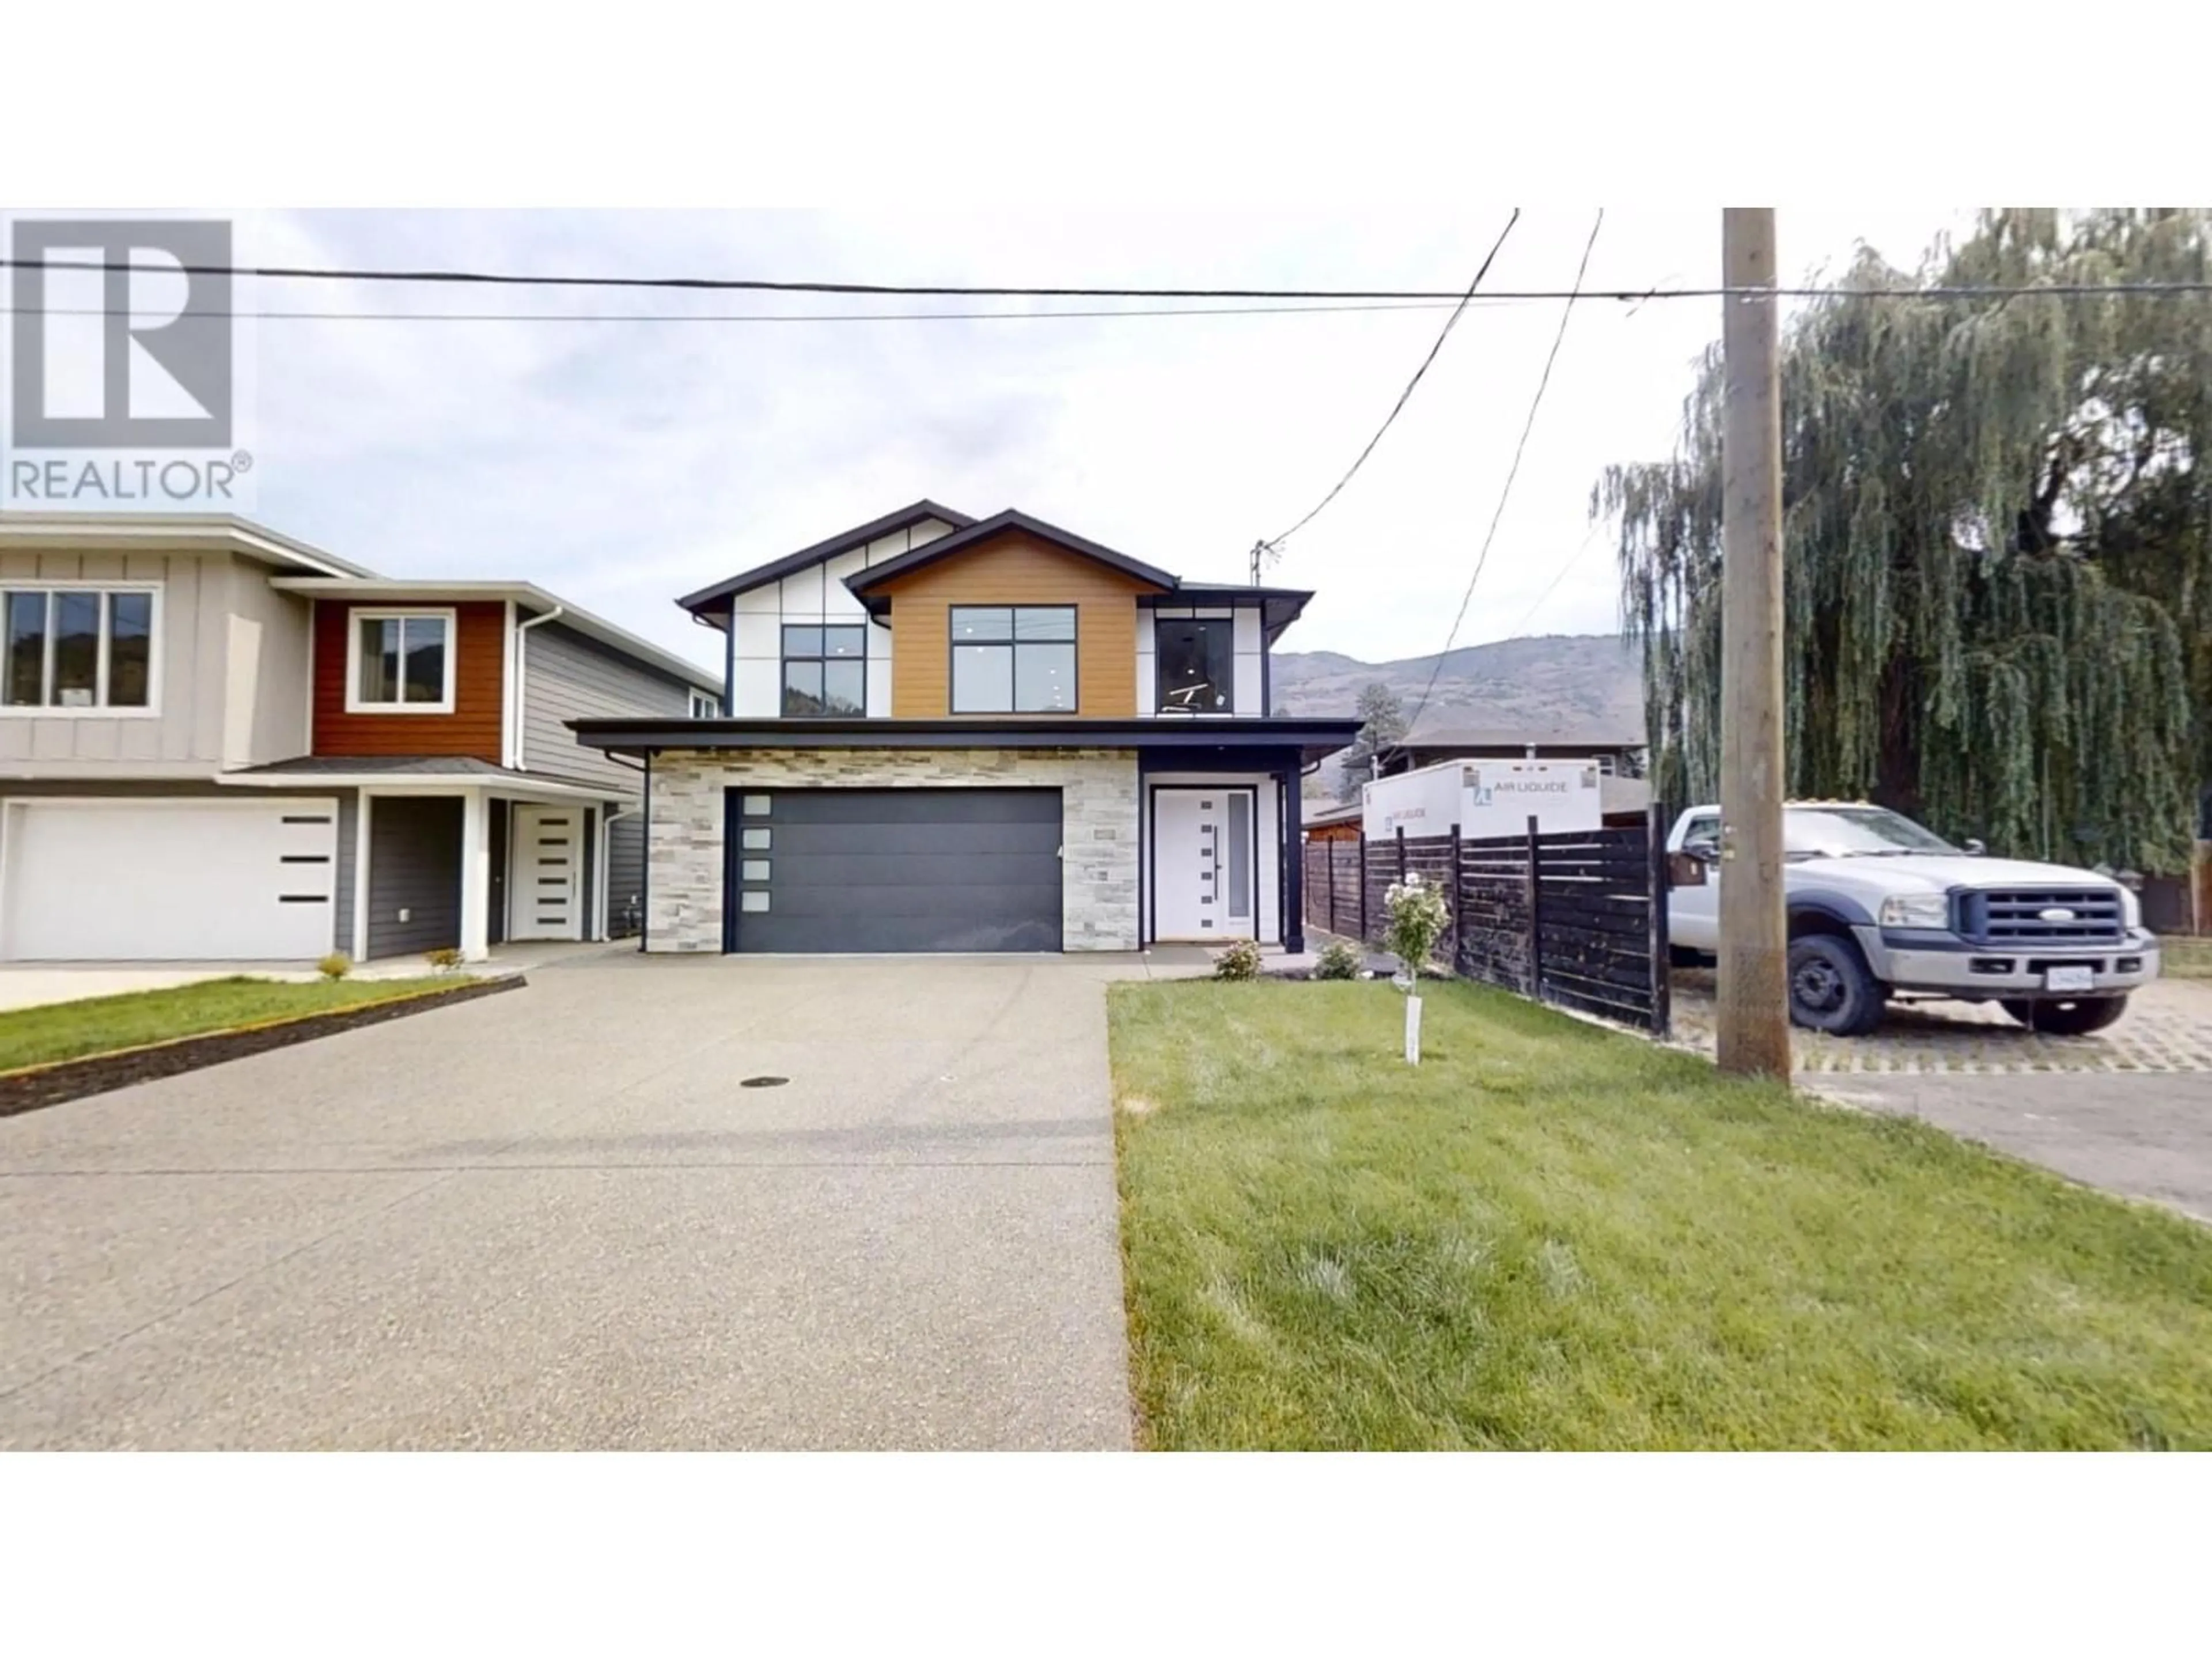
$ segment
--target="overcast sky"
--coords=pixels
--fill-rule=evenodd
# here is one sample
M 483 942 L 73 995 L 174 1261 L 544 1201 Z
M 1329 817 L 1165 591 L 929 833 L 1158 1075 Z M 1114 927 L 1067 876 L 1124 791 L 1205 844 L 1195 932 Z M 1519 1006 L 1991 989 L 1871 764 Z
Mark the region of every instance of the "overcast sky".
M 257 517 L 389 574 L 526 578 L 705 662 L 713 647 L 672 599 L 927 495 L 977 516 L 1013 506 L 1191 578 L 1243 580 L 1250 544 L 1295 522 L 1346 470 L 1431 343 L 1445 311 L 1382 314 L 872 322 L 262 321 L 257 324 Z M 862 214 L 301 213 L 242 221 L 238 254 L 246 263 L 960 283 L 1286 287 L 1463 287 L 1508 216 L 1506 204 L 1435 214 Z M 1346 493 L 1288 545 L 1268 580 L 1321 592 L 1285 645 L 1383 660 L 1439 648 L 1489 522 L 1559 313 L 1554 301 L 1473 307 L 1391 433 Z M 1587 523 L 1589 487 L 1605 464 L 1666 453 L 1698 353 L 1719 329 L 1717 301 L 1580 305 L 1459 644 L 1529 633 L 1611 631 L 1618 620 L 1610 542 Z M 975 303 L 266 283 L 247 302 L 265 309 L 715 313 L 976 309 Z M 1588 277 L 1597 288 L 1710 283 L 1719 280 L 1718 211 L 1608 210 Z M 1780 210 L 1784 279 L 1841 266 L 1861 238 L 1908 267 L 1957 213 Z M 1595 208 L 1527 208 L 1485 286 L 1569 287 Z

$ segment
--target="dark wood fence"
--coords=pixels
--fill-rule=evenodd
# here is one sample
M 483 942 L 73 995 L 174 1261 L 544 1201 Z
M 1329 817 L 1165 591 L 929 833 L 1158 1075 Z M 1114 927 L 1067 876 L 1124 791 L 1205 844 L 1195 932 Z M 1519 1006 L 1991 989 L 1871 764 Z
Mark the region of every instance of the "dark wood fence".
M 1364 842 L 1310 842 L 1304 848 L 1307 925 L 1380 946 L 1387 926 L 1386 889 L 1405 873 L 1416 872 L 1443 886 L 1452 917 L 1441 949 L 1451 971 L 1527 995 L 1665 1034 L 1670 1025 L 1665 906 L 1652 896 L 1664 892 L 1664 824 L 1656 806 L 1643 826 L 1539 835 L 1533 823 L 1523 836 L 1461 842 L 1457 835 Z

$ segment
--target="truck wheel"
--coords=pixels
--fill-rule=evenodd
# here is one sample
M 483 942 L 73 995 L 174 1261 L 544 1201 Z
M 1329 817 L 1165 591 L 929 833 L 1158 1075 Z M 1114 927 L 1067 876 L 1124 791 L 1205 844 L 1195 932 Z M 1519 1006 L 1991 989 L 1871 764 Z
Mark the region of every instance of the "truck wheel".
M 2129 1003 L 2126 994 L 2069 1000 L 2006 1000 L 2002 1005 L 2008 1015 L 2033 1030 L 2056 1035 L 2080 1036 L 2108 1028 L 2120 1018 Z
M 1710 959 L 1706 953 L 1683 945 L 1669 945 L 1669 966 L 1677 969 L 1693 969 L 1708 965 Z
M 1833 1035 L 1856 1036 L 1873 1030 L 1881 1018 L 1887 998 L 1852 941 L 1831 934 L 1809 934 L 1793 941 L 1789 948 L 1790 1012 L 1793 1023 Z

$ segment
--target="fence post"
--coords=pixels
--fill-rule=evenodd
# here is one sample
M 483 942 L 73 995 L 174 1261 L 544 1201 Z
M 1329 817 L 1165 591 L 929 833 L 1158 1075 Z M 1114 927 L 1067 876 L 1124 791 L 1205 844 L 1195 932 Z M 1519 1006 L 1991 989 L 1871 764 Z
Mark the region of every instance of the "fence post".
M 1449 848 L 1450 957 L 1451 972 L 1456 977 L 1461 972 L 1460 962 L 1462 937 L 1461 915 L 1463 906 L 1461 849 L 1462 839 L 1460 824 L 1455 822 L 1451 825 Z
M 1668 910 L 1670 889 L 1670 873 L 1666 845 L 1669 825 L 1666 810 L 1655 799 L 1647 807 L 1647 836 L 1652 1028 L 1654 1037 L 1664 1039 L 1671 1030 L 1671 954 Z
M 1356 872 L 1359 908 L 1360 940 L 1364 947 L 1369 943 L 1368 887 L 1367 867 L 1369 844 L 1363 831 L 1362 837 L 1357 844 Z
M 1525 852 L 1526 941 L 1529 997 L 1541 1000 L 1540 902 L 1540 869 L 1539 818 L 1532 813 L 1527 820 Z
M 1331 934 L 1340 937 L 1337 925 L 1337 899 L 1336 896 L 1338 857 L 1336 848 L 1340 843 L 1334 838 L 1322 843 L 1327 866 L 1326 878 L 1327 896 L 1327 925 Z

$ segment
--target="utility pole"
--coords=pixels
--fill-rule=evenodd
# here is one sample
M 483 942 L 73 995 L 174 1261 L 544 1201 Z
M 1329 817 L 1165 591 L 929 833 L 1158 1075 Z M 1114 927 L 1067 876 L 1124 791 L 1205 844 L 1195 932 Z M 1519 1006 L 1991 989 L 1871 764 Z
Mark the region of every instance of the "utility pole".
M 1774 287 L 1778 270 L 1772 209 L 1727 209 L 1723 215 L 1724 354 L 1721 809 L 1718 992 L 1718 1062 L 1724 1071 L 1788 1078 L 1790 1068 L 1783 844 L 1784 734 L 1784 606 L 1778 302 L 1771 294 L 1745 296 L 1734 290 Z

